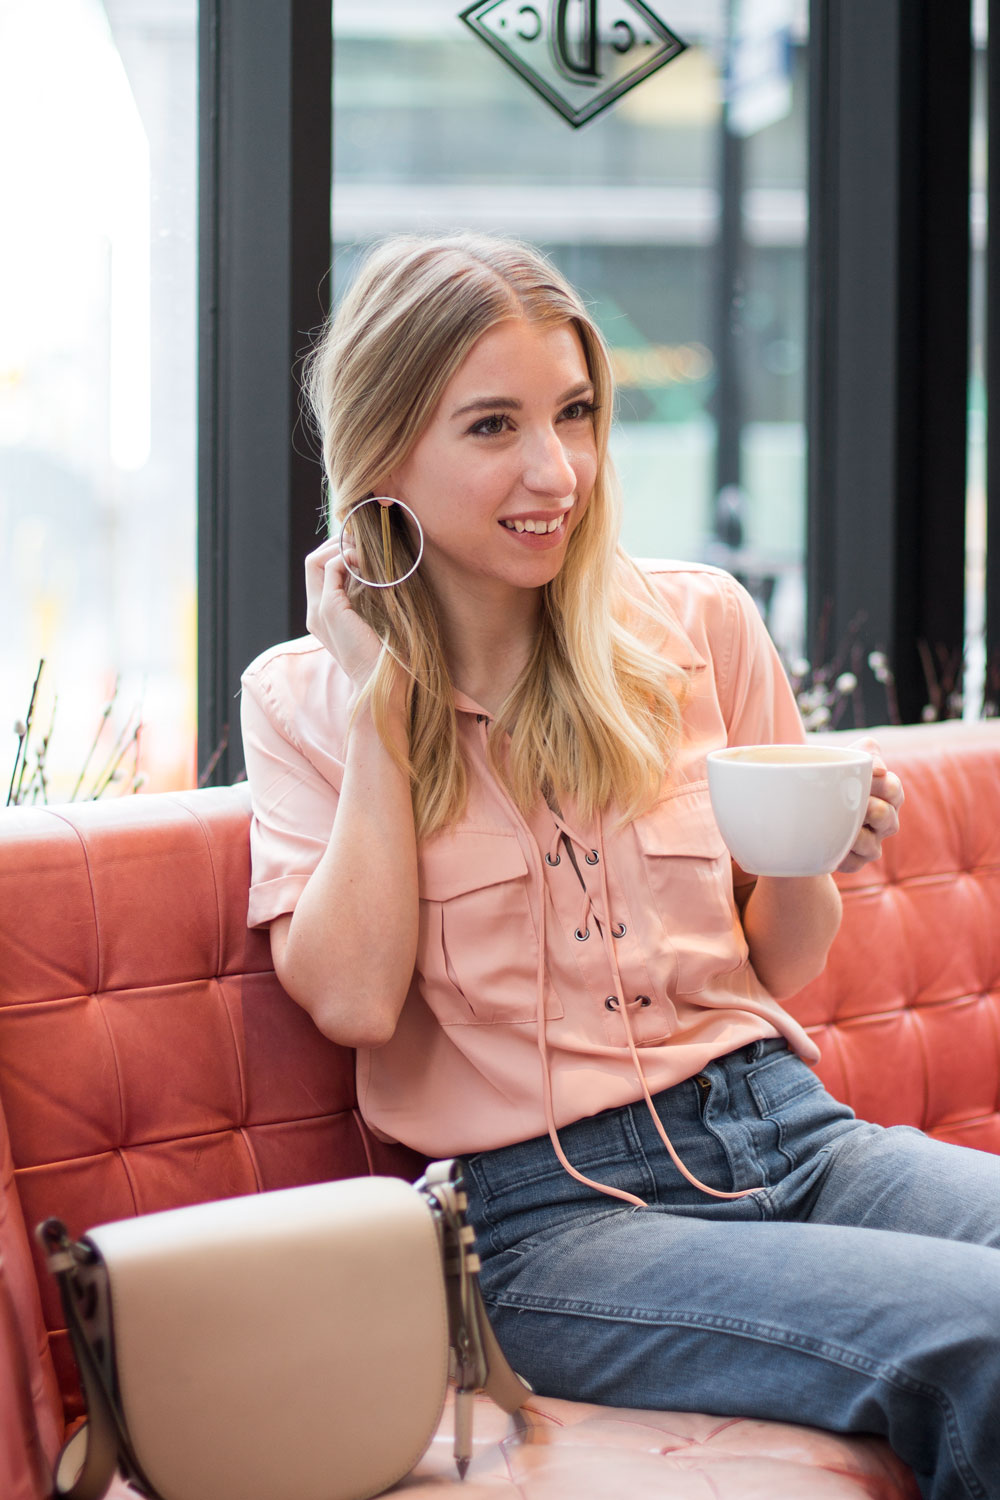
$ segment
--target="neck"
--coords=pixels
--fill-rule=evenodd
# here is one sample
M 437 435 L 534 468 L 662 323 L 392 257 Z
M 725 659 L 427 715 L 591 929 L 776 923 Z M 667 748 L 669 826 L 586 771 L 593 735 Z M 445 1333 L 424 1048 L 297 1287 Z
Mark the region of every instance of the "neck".
M 524 670 L 534 649 L 538 628 L 540 593 L 534 590 L 518 590 L 503 599 L 452 595 L 446 600 L 439 599 L 439 609 L 448 668 L 455 687 L 494 715 Z

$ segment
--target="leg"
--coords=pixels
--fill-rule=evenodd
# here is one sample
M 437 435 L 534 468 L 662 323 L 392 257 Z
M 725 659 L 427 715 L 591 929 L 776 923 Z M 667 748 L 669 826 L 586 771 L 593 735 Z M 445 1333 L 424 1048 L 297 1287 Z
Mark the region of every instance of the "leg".
M 750 1155 L 768 1174 L 768 1210 L 777 1218 L 847 1226 L 880 1228 L 1000 1247 L 1000 1156 L 936 1141 L 907 1126 L 884 1128 L 855 1120 L 831 1101 L 814 1076 L 786 1052 L 776 1051 L 747 1068 L 743 1077 L 732 1078 L 733 1068 L 726 1069 L 718 1087 L 720 1106 L 733 1104 L 744 1129 L 755 1134 Z M 730 1128 L 724 1110 L 719 1133 Z M 780 1157 L 780 1170 L 771 1164 Z
M 660 1115 L 683 1159 L 717 1188 L 759 1187 L 752 1197 L 721 1203 L 688 1188 L 670 1166 L 641 1105 L 605 1113 L 562 1132 L 569 1158 L 584 1170 L 646 1198 L 649 1209 L 628 1209 L 579 1187 L 559 1167 L 547 1141 L 530 1142 L 469 1161 L 470 1208 L 484 1260 L 483 1286 L 498 1333 L 513 1363 L 543 1393 L 606 1403 L 739 1414 L 884 1435 L 915 1471 L 926 1495 L 936 1500 L 984 1497 L 1000 1468 L 1000 1429 L 992 1409 L 1000 1384 L 1000 1256 L 989 1246 L 998 1242 L 1000 1163 L 981 1154 L 943 1148 L 910 1131 L 887 1132 L 857 1122 L 787 1053 L 750 1049 L 707 1068 L 711 1089 L 685 1084 L 659 1097 Z
M 884 1228 L 904 1233 L 933 1236 L 1000 1248 L 1000 1156 L 937 1141 L 907 1127 L 863 1126 L 841 1138 L 829 1153 L 829 1163 L 809 1217 L 811 1222 Z
M 873 1230 L 777 1223 L 713 1223 L 654 1210 L 598 1210 L 491 1259 L 485 1270 L 484 1289 L 498 1336 L 510 1359 L 539 1392 L 605 1404 L 732 1413 L 884 1435 L 916 1473 L 924 1494 L 934 1500 L 985 1499 L 1000 1468 L 1000 1428 L 993 1408 L 1000 1385 L 1000 1256 L 985 1248 Z

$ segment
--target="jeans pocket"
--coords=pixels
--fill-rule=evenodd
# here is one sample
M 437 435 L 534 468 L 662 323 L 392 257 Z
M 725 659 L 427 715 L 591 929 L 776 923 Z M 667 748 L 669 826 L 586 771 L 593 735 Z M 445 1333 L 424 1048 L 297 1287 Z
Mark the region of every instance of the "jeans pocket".
M 835 1122 L 852 1117 L 852 1111 L 832 1098 L 812 1069 L 790 1052 L 783 1051 L 763 1062 L 746 1075 L 746 1082 L 760 1117 L 773 1125 L 777 1133 L 777 1147 L 794 1165 L 819 1151 L 827 1142 L 826 1129 Z

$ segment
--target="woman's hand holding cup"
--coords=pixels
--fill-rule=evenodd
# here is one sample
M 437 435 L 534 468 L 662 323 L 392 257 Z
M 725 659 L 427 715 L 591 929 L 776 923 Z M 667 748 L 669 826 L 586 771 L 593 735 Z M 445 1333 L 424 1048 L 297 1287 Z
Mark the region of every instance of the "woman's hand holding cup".
M 858 741 L 858 747 L 871 753 L 873 760 L 871 788 L 865 815 L 857 837 L 849 852 L 838 867 L 842 872 L 853 872 L 881 857 L 883 841 L 898 832 L 900 824 L 899 815 L 905 796 L 902 784 L 897 776 L 886 768 L 878 742 L 870 737 Z
M 903 791 L 898 779 L 886 769 L 876 742 L 869 740 L 850 748 L 828 744 L 741 746 L 709 753 L 708 759 L 709 790 L 718 826 L 735 862 L 749 874 L 782 877 L 801 877 L 857 869 L 880 856 L 882 841 L 898 830 Z

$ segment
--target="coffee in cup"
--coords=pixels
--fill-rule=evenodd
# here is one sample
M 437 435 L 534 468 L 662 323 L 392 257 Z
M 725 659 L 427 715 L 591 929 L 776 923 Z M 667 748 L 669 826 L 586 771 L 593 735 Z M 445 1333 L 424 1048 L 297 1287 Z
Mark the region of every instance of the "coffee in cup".
M 835 871 L 849 852 L 863 824 L 871 786 L 873 757 L 863 749 L 819 744 L 737 746 L 707 754 L 709 792 L 718 828 L 735 861 L 749 874 L 798 878 Z

